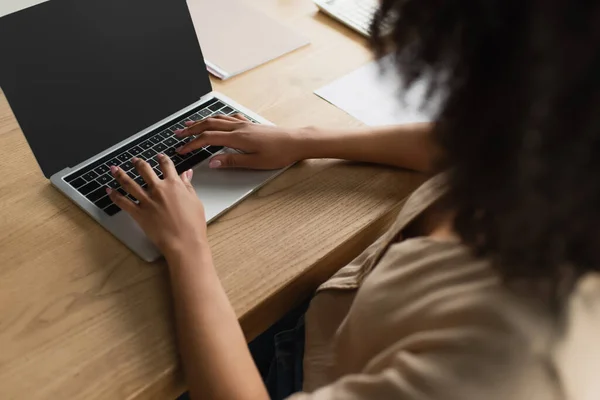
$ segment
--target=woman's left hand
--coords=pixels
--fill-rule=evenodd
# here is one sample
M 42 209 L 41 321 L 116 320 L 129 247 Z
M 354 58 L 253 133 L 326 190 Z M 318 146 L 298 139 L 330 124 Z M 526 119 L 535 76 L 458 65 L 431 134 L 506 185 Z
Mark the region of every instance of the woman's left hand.
M 124 190 L 138 200 L 139 204 L 122 195 L 118 191 L 107 188 L 107 192 L 113 202 L 123 210 L 131 215 L 151 240 L 161 251 L 166 257 L 198 247 L 207 245 L 206 223 L 204 209 L 191 183 L 192 170 L 186 171 L 179 176 L 171 159 L 163 154 L 158 154 L 157 158 L 164 177 L 159 178 L 148 163 L 141 159 L 133 158 L 132 162 L 139 174 L 148 185 L 147 191 L 141 187 L 128 176 L 126 172 L 117 167 L 111 167 L 112 174 Z

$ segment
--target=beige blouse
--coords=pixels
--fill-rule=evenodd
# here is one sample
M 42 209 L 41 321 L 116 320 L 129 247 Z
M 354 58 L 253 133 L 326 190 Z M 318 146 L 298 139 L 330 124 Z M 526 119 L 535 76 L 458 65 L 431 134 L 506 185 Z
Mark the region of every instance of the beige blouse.
M 568 304 L 565 323 L 560 324 L 532 299 L 517 296 L 502 287 L 496 274 L 486 260 L 474 258 L 467 247 L 458 242 L 439 241 L 426 237 L 399 240 L 403 229 L 443 194 L 443 175 L 427 182 L 409 198 L 391 229 L 356 259 L 320 287 L 306 315 L 306 347 L 304 359 L 304 392 L 292 396 L 292 400 L 367 399 L 453 399 L 552 400 L 557 399 L 600 400 L 600 275 L 591 274 L 581 279 Z

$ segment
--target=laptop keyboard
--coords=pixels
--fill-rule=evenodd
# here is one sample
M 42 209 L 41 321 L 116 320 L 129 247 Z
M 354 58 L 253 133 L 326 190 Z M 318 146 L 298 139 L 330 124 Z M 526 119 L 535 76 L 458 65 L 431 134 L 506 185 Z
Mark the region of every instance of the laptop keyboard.
M 153 167 L 156 174 L 162 179 L 162 173 L 159 168 L 156 159 L 157 154 L 162 153 L 170 157 L 179 173 L 184 172 L 222 150 L 220 146 L 208 146 L 184 155 L 177 154 L 176 149 L 194 139 L 190 138 L 179 139 L 174 134 L 175 130 L 184 128 L 185 121 L 198 121 L 214 115 L 228 115 L 240 112 L 217 99 L 212 100 L 185 114 L 180 118 L 125 145 L 119 149 L 64 178 L 67 183 L 108 215 L 112 216 L 121 211 L 110 199 L 106 194 L 106 187 L 110 187 L 133 200 L 137 201 L 134 197 L 124 191 L 114 179 L 110 173 L 110 167 L 114 165 L 126 171 L 128 175 L 144 188 L 148 186 L 138 174 L 130 160 L 135 157 L 146 160 Z M 246 116 L 252 123 L 256 121 Z

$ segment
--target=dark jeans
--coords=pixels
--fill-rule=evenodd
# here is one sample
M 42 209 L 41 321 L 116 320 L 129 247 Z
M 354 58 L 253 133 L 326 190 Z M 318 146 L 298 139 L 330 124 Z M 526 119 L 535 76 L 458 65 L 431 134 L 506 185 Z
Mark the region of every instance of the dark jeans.
M 249 348 L 258 369 L 272 400 L 281 400 L 302 389 L 303 379 L 303 360 L 305 339 L 304 320 L 304 315 L 308 307 L 309 301 L 307 301 L 287 314 L 249 344 Z M 188 400 L 190 394 L 186 393 L 177 400 Z
M 275 400 L 283 399 L 294 393 L 302 390 L 303 378 L 303 362 L 305 338 L 304 321 L 304 315 L 308 307 L 309 301 L 307 301 L 300 306 L 290 312 L 250 343 L 249 348 L 269 393 L 270 399 Z

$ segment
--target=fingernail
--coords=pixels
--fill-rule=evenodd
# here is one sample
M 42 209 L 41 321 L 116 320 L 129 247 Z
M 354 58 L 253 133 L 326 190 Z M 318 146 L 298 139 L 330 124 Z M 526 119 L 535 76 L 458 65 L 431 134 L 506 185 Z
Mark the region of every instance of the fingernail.
M 196 123 L 198 121 L 186 121 L 185 124 L 186 126 L 190 126 Z
M 192 171 L 191 169 L 187 171 L 186 174 L 188 180 L 191 180 L 193 176 L 193 169 Z
M 131 159 L 131 161 L 134 165 L 139 159 L 140 158 L 134 157 Z
M 181 146 L 177 148 L 176 151 L 176 152 L 180 153 L 181 151 L 184 147 L 185 146 Z
M 217 168 L 221 167 L 222 163 L 220 160 L 211 160 L 209 164 L 209 167 L 212 168 Z
M 161 159 L 165 157 L 166 156 L 162 153 L 159 153 L 157 156 L 157 158 Z
M 106 188 L 106 192 L 109 196 L 112 192 L 112 189 L 109 187 Z
M 118 170 L 119 169 L 115 166 L 111 166 L 110 169 L 112 174 L 116 174 Z
M 175 131 L 174 132 L 175 136 L 180 137 L 183 135 L 181 134 L 185 131 L 183 129 L 179 129 Z

